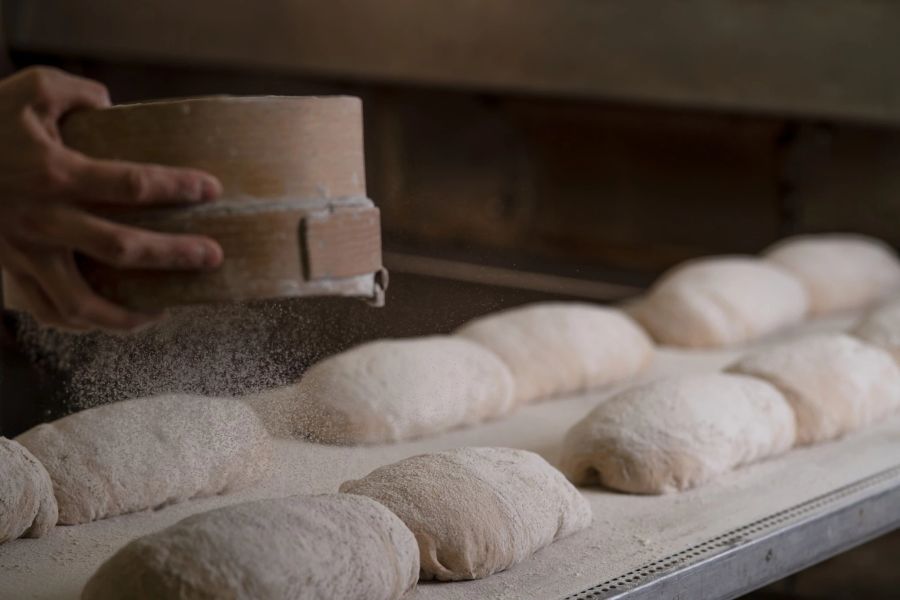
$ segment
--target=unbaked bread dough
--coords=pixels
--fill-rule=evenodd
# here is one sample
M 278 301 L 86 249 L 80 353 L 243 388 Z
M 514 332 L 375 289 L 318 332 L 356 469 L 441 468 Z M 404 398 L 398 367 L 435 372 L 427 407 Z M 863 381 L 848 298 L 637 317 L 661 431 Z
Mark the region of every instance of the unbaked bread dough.
M 21 537 L 37 538 L 43 536 L 56 524 L 58 512 L 50 478 L 43 466 L 28 450 L 15 441 L 0 436 L 0 543 Z
M 874 310 L 862 318 L 852 331 L 852 334 L 869 343 L 877 346 L 891 353 L 896 361 L 900 364 L 900 302 L 894 302 Z
M 799 281 L 789 273 L 770 263 L 751 257 L 728 256 L 697 259 L 676 267 L 665 274 L 652 287 L 648 295 L 630 307 L 629 311 L 659 343 L 681 347 L 714 348 L 751 341 L 803 319 L 808 309 L 807 293 Z
M 541 303 L 507 310 L 476 319 L 460 328 L 456 333 L 489 349 L 501 358 L 511 370 L 518 404 L 616 382 L 635 375 L 649 365 L 653 356 L 653 345 L 646 333 L 620 310 L 581 303 Z
M 761 378 L 775 385 L 785 396 L 797 416 L 797 444 L 801 445 L 827 441 L 874 422 L 900 407 L 900 370 L 889 353 L 845 334 L 822 334 L 809 336 L 750 353 L 737 361 L 727 370 Z
M 513 384 L 509 371 L 499 358 L 473 342 L 448 336 L 432 336 L 421 338 L 382 340 L 366 343 L 321 361 L 309 369 L 299 383 L 248 397 L 247 401 L 258 410 L 274 433 L 300 435 L 319 442 L 345 444 L 372 444 L 398 441 L 431 435 L 457 427 L 474 424 L 506 414 L 511 410 Z
M 220 600 L 344 599 L 349 600 L 395 600 L 415 586 L 419 569 L 418 551 L 413 535 L 402 522 L 385 507 L 366 497 L 341 494 L 325 494 L 248 502 L 191 516 L 164 530 L 132 541 L 107 560 L 87 583 L 81 600 Z
M 168 395 L 124 401 L 88 409 L 36 427 L 20 435 L 17 440 L 41 461 L 50 475 L 59 507 L 59 523 L 78 524 L 126 513 L 165 506 L 192 498 L 229 492 L 256 483 L 268 475 L 272 449 L 270 437 L 255 413 L 239 400 L 175 395 Z
M 782 240 L 765 251 L 764 258 L 791 272 L 802 282 L 809 292 L 811 313 L 822 314 L 837 311 L 863 308 L 900 290 L 900 262 L 892 249 L 882 241 L 867 236 L 852 234 L 822 234 L 796 236 Z
M 560 464 L 562 471 L 577 485 L 598 483 L 612 489 L 631 493 L 660 494 L 699 486 L 732 469 L 786 451 L 793 445 L 795 433 L 794 415 L 782 395 L 772 386 L 763 381 L 743 376 L 712 373 L 708 374 L 673 376 L 630 388 L 602 403 L 571 429 L 565 438 Z
M 527 451 L 507 448 L 466 448 L 416 456 L 377 469 L 360 480 L 349 481 L 339 486 L 342 492 L 368 496 L 387 506 L 411 529 L 419 545 L 421 564 L 421 580 L 435 579 L 444 581 L 478 579 L 508 568 L 526 559 L 542 547 L 588 526 L 592 518 L 591 510 L 585 498 L 554 468 L 538 455 Z

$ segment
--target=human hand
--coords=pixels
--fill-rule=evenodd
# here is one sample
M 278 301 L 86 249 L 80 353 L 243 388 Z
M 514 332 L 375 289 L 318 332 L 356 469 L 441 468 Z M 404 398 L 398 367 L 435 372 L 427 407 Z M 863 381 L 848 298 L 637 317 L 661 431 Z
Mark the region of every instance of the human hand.
M 221 194 L 221 184 L 211 175 L 197 170 L 90 158 L 63 145 L 58 124 L 69 111 L 80 108 L 102 108 L 111 105 L 104 85 L 48 67 L 28 68 L 0 82 L 0 264 L 40 323 L 73 330 L 134 330 L 160 317 L 128 310 L 101 297 L 89 287 L 76 266 L 75 252 L 115 267 L 137 269 L 213 269 L 223 261 L 223 251 L 216 241 L 203 236 L 163 234 L 119 224 L 86 211 L 85 207 L 102 205 L 134 206 L 206 202 Z

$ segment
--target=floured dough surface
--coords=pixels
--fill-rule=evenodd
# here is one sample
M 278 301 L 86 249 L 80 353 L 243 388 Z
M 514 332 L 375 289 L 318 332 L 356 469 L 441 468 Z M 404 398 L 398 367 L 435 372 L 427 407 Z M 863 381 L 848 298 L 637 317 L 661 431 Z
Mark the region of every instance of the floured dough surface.
M 304 599 L 395 600 L 416 585 L 419 566 L 418 551 L 412 534 L 397 517 L 380 504 L 365 497 L 339 494 L 311 495 L 244 503 L 191 516 L 164 530 L 132 541 L 105 562 L 87 583 L 81 600 L 220 600 L 260 600 Z
M 681 347 L 716 348 L 754 340 L 802 320 L 808 311 L 807 291 L 794 276 L 777 266 L 751 257 L 727 256 L 698 259 L 676 267 L 665 274 L 652 287 L 647 296 L 629 308 L 629 312 L 648 330 L 654 339 L 663 344 Z
M 421 561 L 421 578 L 447 581 L 478 579 L 508 568 L 526 559 L 542 547 L 588 526 L 592 519 L 591 510 L 585 498 L 554 468 L 536 454 L 518 449 L 466 447 L 438 453 L 415 456 L 377 469 L 362 479 L 345 482 L 340 488 L 342 492 L 367 496 L 387 506 L 411 529 L 419 545 Z
M 879 347 L 891 353 L 896 361 L 900 364 L 900 300 L 874 310 L 862 318 L 852 331 L 852 334 L 864 341 Z
M 506 414 L 512 409 L 513 384 L 509 371 L 498 357 L 473 342 L 446 336 L 432 336 L 421 338 L 382 340 L 366 343 L 321 361 L 309 369 L 298 384 L 262 392 L 246 399 L 259 411 L 275 433 L 301 435 L 320 442 L 344 444 L 372 444 L 398 441 L 431 435 L 457 427 L 474 424 Z
M 797 415 L 797 444 L 809 444 L 831 440 L 861 427 L 868 425 L 900 408 L 900 370 L 889 353 L 845 334 L 830 334 L 809 336 L 748 354 L 729 367 L 729 371 L 755 376 L 772 383 L 783 393 Z
M 612 383 L 636 375 L 651 363 L 654 351 L 652 343 L 646 333 L 624 313 L 615 309 L 579 303 L 540 303 L 498 312 L 476 319 L 460 328 L 456 335 L 475 341 L 499 356 L 512 372 L 517 404 Z
M 255 413 L 239 400 L 173 395 L 128 400 L 92 408 L 34 428 L 20 435 L 17 440 L 38 458 L 50 474 L 59 508 L 59 523 L 78 524 L 126 513 L 165 506 L 195 497 L 224 493 L 246 487 L 268 476 L 271 457 L 271 439 Z
M 609 488 L 630 493 L 659 494 L 688 489 L 703 484 L 732 469 L 788 450 L 794 444 L 795 428 L 794 415 L 780 392 L 766 382 L 745 376 L 712 373 L 670 377 L 630 388 L 602 403 L 571 429 L 565 438 L 560 463 L 561 469 L 575 483 L 581 485 L 598 483 Z
M 811 312 L 816 315 L 838 311 L 863 308 L 900 290 L 900 263 L 894 251 L 886 244 L 878 239 L 856 234 L 821 234 L 797 236 L 785 239 L 765 251 L 764 258 L 791 272 L 802 282 L 809 292 Z
M 43 466 L 27 449 L 15 441 L 0 437 L 0 543 L 21 537 L 37 538 L 47 533 L 57 522 L 58 512 L 50 478 Z

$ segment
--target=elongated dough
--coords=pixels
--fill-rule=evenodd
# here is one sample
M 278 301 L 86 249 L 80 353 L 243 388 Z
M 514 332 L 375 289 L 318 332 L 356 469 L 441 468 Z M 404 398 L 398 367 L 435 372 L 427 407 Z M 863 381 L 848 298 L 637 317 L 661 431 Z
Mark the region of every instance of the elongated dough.
M 900 261 L 893 250 L 881 240 L 857 234 L 820 234 L 795 236 L 781 241 L 764 251 L 765 259 L 791 272 L 802 282 L 809 292 L 810 307 L 812 314 L 823 314 L 837 311 L 863 308 L 900 290 Z
M 279 434 L 298 434 L 319 442 L 345 444 L 375 444 L 428 436 L 453 428 L 474 424 L 506 414 L 512 407 L 512 378 L 506 366 L 491 352 L 470 341 L 446 336 L 432 336 L 422 338 L 383 340 L 367 343 L 321 361 L 309 369 L 298 384 L 257 394 L 247 400 Z
M 652 342 L 642 329 L 621 311 L 605 307 L 576 303 L 540 303 L 498 312 L 476 319 L 460 328 L 456 334 L 481 344 L 496 354 L 505 362 L 512 372 L 517 404 L 528 403 L 535 400 L 612 383 L 636 375 L 649 365 L 654 353 Z
M 900 301 L 879 307 L 862 318 L 852 330 L 852 334 L 866 342 L 879 347 L 891 353 L 896 361 L 900 365 Z
M 468 448 L 415 456 L 375 470 L 360 480 L 349 481 L 339 486 L 342 492 L 368 496 L 387 506 L 413 531 L 420 549 L 422 579 L 454 580 L 479 579 L 508 568 L 526 559 L 542 547 L 588 526 L 593 518 L 588 503 L 562 475 L 539 456 L 531 452 L 507 448 Z
M 413 535 L 399 519 L 379 503 L 364 497 L 340 494 L 325 494 L 249 502 L 191 516 L 164 530 L 132 541 L 107 560 L 87 583 L 81 600 L 220 600 L 344 599 L 349 600 L 395 600 L 415 586 L 419 569 L 418 551 Z
M 765 382 L 750 377 L 714 373 L 670 377 L 627 389 L 601 404 L 574 426 L 566 435 L 559 467 L 577 485 L 599 483 L 610 488 L 630 493 L 659 494 L 698 486 L 736 467 L 784 452 L 793 445 L 795 433 L 794 414 L 779 391 Z
M 0 543 L 21 537 L 38 538 L 47 533 L 57 522 L 58 510 L 50 478 L 43 466 L 27 449 L 15 441 L 0 436 Z
M 195 497 L 223 493 L 246 487 L 268 476 L 271 453 L 271 441 L 265 428 L 251 409 L 238 400 L 189 396 L 169 395 L 124 401 L 92 408 L 34 428 L 16 438 L 41 461 L 50 475 L 59 507 L 59 523 L 78 524 L 126 513 L 165 506 Z
M 831 440 L 875 421 L 900 408 L 900 370 L 888 352 L 844 334 L 810 335 L 809 336 L 754 352 L 741 358 L 727 370 L 761 378 L 775 385 L 785 396 L 797 416 L 797 444 L 802 445 Z
M 799 281 L 787 272 L 774 265 L 752 257 L 727 256 L 706 258 L 690 261 L 667 272 L 653 286 L 647 295 L 628 310 L 650 333 L 657 342 L 673 346 L 705 348 L 721 347 L 754 340 L 803 319 L 808 309 L 808 295 Z

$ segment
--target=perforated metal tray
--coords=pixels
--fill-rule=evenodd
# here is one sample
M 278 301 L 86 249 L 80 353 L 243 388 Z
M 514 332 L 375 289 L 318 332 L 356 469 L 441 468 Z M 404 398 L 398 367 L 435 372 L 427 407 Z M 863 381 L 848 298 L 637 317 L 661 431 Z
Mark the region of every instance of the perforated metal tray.
M 577 593 L 567 596 L 563 600 L 654 599 L 678 598 L 693 599 L 728 599 L 735 598 L 892 530 L 900 527 L 900 465 L 890 468 L 820 496 L 736 528 L 639 567 Z

